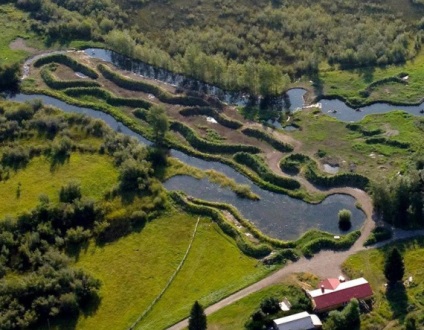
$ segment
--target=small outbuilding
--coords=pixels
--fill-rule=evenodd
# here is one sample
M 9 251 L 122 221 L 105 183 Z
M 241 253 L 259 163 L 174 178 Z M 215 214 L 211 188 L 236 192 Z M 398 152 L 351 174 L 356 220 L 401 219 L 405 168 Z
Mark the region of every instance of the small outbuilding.
M 305 312 L 307 311 L 295 314 L 285 317 L 273 320 L 274 325 L 275 329 L 282 330 L 301 330 L 322 329 L 322 324 L 317 315 L 307 313 L 309 312 Z
M 369 283 L 365 278 L 360 278 L 348 281 L 345 281 L 342 277 L 338 279 L 334 278 L 326 279 L 320 283 L 320 288 L 312 291 L 306 291 L 307 295 L 311 298 L 313 306 L 315 312 L 320 313 L 336 309 L 350 302 L 351 299 L 355 298 L 359 300 L 368 300 L 372 298 L 373 292 Z

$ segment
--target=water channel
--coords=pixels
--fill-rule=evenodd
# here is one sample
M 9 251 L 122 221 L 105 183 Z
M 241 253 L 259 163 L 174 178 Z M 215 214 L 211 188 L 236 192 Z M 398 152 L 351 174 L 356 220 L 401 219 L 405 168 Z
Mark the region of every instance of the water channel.
M 338 210 L 345 208 L 352 211 L 352 230 L 359 229 L 365 218 L 364 213 L 355 207 L 355 199 L 348 195 L 338 194 L 327 197 L 322 203 L 315 205 L 284 195 L 278 194 L 259 188 L 248 179 L 227 165 L 218 162 L 202 160 L 185 154 L 176 150 L 171 150 L 171 155 L 190 165 L 204 170 L 211 169 L 221 172 L 241 184 L 249 184 L 255 194 L 260 195 L 261 201 L 253 201 L 240 198 L 228 188 L 223 188 L 206 180 L 198 180 L 188 176 L 177 176 L 170 179 L 163 184 L 168 190 L 181 190 L 191 196 L 211 201 L 225 202 L 234 205 L 245 217 L 253 222 L 263 232 L 273 237 L 284 239 L 295 239 L 309 229 L 316 228 L 336 234 L 340 234 L 337 221 Z M 66 112 L 81 113 L 91 117 L 103 120 L 113 129 L 134 137 L 144 144 L 150 144 L 150 142 L 121 123 L 115 120 L 112 116 L 96 110 L 70 105 L 57 99 L 43 95 L 33 95 L 17 94 L 9 99 L 22 102 L 40 98 L 44 104 L 54 106 Z

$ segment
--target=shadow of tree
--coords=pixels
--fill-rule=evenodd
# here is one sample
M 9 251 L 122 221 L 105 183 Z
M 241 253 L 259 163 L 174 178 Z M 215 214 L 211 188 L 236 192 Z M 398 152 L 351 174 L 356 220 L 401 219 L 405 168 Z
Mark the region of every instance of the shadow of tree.
M 408 309 L 408 299 L 405 287 L 403 283 L 395 283 L 387 287 L 386 296 L 388 302 L 393 314 L 393 318 L 399 318 L 403 321 L 407 313 Z

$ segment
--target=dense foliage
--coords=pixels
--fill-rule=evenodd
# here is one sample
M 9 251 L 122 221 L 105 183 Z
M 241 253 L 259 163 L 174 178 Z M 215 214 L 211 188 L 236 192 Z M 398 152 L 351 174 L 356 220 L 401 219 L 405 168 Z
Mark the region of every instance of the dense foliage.
M 393 248 L 388 254 L 385 260 L 384 267 L 384 274 L 389 283 L 395 283 L 403 279 L 405 269 L 403 259 L 398 249 L 397 248 Z
M 333 330 L 356 329 L 360 329 L 360 313 L 359 304 L 356 299 L 352 299 L 348 305 L 341 311 L 331 311 L 328 318 L 324 324 L 324 329 Z
M 117 3 L 109 0 L 72 1 L 56 0 L 14 0 L 17 7 L 30 12 L 33 19 L 32 29 L 54 40 L 67 41 L 77 39 L 105 41 L 112 48 L 127 55 L 136 57 L 158 66 L 184 73 L 199 79 L 219 85 L 227 89 L 242 89 L 254 94 L 271 95 L 279 93 L 286 88 L 291 78 L 302 73 L 315 73 L 324 62 L 346 68 L 399 63 L 415 55 L 421 46 L 422 38 L 421 6 L 414 2 L 403 0 L 401 5 L 393 8 L 380 0 L 363 2 L 342 0 L 332 1 L 271 1 L 259 2 L 227 0 L 201 1 L 193 5 L 186 2 L 169 3 L 165 5 L 160 2 L 124 0 Z
M 23 171 L 33 157 L 45 157 L 51 161 L 52 167 L 59 166 L 71 156 L 72 152 L 107 154 L 120 171 L 119 182 L 105 197 L 105 201 L 95 201 L 84 197 L 77 181 L 64 184 L 58 192 L 60 202 L 54 203 L 41 193 L 39 205 L 34 210 L 22 212 L 14 219 L 8 217 L 0 221 L 0 328 L 9 329 L 33 327 L 37 324 L 45 325 L 47 320 L 56 318 L 72 318 L 80 313 L 95 308 L 98 303 L 97 293 L 101 282 L 73 267 L 70 258 L 92 238 L 100 244 L 114 240 L 144 225 L 148 218 L 163 206 L 166 198 L 161 185 L 152 175 L 153 171 L 149 151 L 134 139 L 114 132 L 102 122 L 79 115 L 68 115 L 44 106 L 39 102 L 19 104 L 3 103 L 0 109 L 0 181 L 8 181 L 12 171 Z M 136 209 L 129 207 L 116 213 L 110 201 L 116 197 L 125 198 L 139 196 L 145 202 Z M 79 143 L 82 136 L 93 138 L 102 138 L 103 143 L 96 147 Z M 19 199 L 20 184 L 16 193 Z
M 291 307 L 290 311 L 281 311 L 279 304 L 279 300 L 275 297 L 267 297 L 262 300 L 258 309 L 253 313 L 245 324 L 245 328 L 251 330 L 259 330 L 272 328 L 273 320 L 278 318 L 283 317 L 305 311 L 311 311 L 312 308 L 310 300 L 299 287 L 289 285 L 287 295 L 290 299 Z
M 384 221 L 399 227 L 424 226 L 424 170 L 418 163 L 417 168 L 404 175 L 399 175 L 392 179 L 385 182 L 374 183 L 372 187 L 372 195 L 375 209 L 378 215 L 380 215 Z

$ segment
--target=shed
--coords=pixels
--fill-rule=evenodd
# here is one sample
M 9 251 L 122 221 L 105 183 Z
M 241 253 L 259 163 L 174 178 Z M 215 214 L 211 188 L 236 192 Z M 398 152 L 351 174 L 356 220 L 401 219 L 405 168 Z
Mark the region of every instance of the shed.
M 295 314 L 285 317 L 273 320 L 275 327 L 279 330 L 303 330 L 318 329 L 322 328 L 322 324 L 317 315 L 307 313 L 309 312 L 305 312 L 307 311 Z

